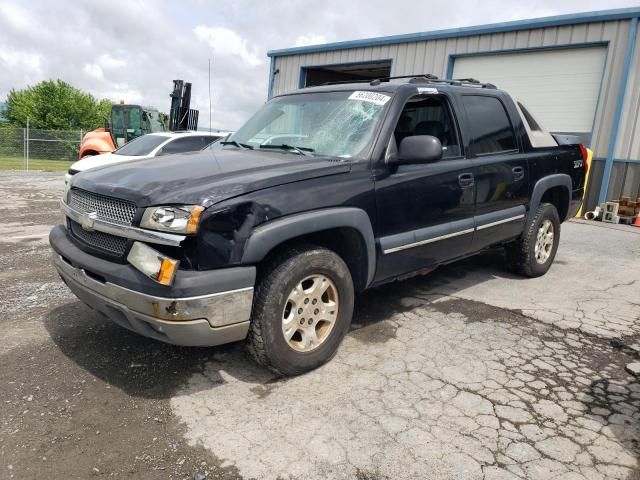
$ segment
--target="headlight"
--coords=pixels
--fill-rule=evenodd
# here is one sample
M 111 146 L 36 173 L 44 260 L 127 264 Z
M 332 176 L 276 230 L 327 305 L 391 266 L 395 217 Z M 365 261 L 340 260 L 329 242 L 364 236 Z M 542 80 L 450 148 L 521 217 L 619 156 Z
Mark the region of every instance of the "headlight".
M 190 206 L 165 206 L 151 207 L 146 209 L 143 215 L 140 227 L 149 229 L 178 233 L 192 234 L 197 233 L 200 219 L 205 207 L 192 205 Z

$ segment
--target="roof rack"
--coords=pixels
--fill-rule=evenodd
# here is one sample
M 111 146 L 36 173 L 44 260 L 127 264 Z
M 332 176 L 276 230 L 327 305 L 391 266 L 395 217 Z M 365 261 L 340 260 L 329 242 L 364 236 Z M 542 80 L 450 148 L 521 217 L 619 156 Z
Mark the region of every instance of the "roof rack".
M 490 83 L 483 83 L 476 79 L 472 78 L 464 78 L 460 79 L 455 79 L 451 81 L 457 82 L 461 83 L 460 84 L 476 86 L 483 88 L 493 89 L 497 89 L 497 88 L 494 84 Z
M 412 75 L 394 76 L 384 77 L 380 77 L 373 79 L 351 80 L 342 81 L 328 82 L 323 83 L 323 85 L 333 85 L 353 83 L 368 83 L 373 86 L 379 85 L 381 82 L 386 81 L 398 79 L 415 79 L 419 78 L 423 81 L 428 81 L 433 80 L 438 78 L 437 76 L 430 74 L 425 74 L 417 75 Z
M 372 80 L 371 79 L 370 85 L 379 85 L 383 81 L 398 79 L 410 79 L 408 83 L 414 83 L 427 82 L 438 79 L 438 77 L 432 74 L 428 73 L 427 74 L 413 75 L 408 75 L 388 77 L 384 77 Z
M 322 83 L 322 86 L 335 85 L 345 84 L 354 83 L 369 83 L 373 81 L 370 79 L 363 79 L 361 80 L 354 80 L 338 81 L 334 81 L 326 82 Z M 306 88 L 308 87 L 303 87 Z
M 472 78 L 448 79 L 440 79 L 434 76 L 426 77 L 428 76 L 414 76 L 408 83 L 420 83 L 425 81 L 425 78 L 428 83 L 444 83 L 455 86 L 470 86 L 482 88 L 493 89 L 497 88 L 494 84 L 488 83 L 483 83 L 476 79 Z
M 372 80 L 368 79 L 358 80 L 353 80 L 330 82 L 326 82 L 322 85 L 333 85 L 353 83 L 368 83 L 372 86 L 376 86 L 385 81 L 400 79 L 409 79 L 409 83 L 444 83 L 455 86 L 470 86 L 482 88 L 493 89 L 497 88 L 494 84 L 488 83 L 482 83 L 476 79 L 472 78 L 452 79 L 440 79 L 436 76 L 427 72 L 426 74 L 418 74 L 397 76 L 381 77 Z

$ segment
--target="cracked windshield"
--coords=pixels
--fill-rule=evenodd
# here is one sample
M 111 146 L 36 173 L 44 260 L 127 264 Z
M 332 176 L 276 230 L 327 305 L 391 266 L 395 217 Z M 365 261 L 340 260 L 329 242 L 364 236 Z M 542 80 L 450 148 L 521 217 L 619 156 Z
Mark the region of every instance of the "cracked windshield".
M 371 144 L 374 132 L 391 95 L 381 93 L 361 91 L 346 91 L 293 95 L 275 99 L 268 103 L 260 110 L 224 144 L 239 148 L 270 149 L 306 155 L 332 156 L 344 158 L 357 158 L 363 155 Z

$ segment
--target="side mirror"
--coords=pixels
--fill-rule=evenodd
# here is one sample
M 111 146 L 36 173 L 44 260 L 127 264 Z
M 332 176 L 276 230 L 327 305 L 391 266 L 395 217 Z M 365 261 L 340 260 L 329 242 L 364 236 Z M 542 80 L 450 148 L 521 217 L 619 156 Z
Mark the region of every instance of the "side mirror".
M 441 159 L 443 152 L 440 140 L 436 137 L 429 135 L 413 135 L 405 138 L 401 141 L 395 164 L 417 164 L 434 162 Z

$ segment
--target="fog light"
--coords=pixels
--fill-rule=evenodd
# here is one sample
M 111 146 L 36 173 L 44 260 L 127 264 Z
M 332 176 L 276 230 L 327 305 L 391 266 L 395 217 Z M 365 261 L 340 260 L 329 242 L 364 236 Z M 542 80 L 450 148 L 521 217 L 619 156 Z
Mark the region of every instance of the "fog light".
M 155 281 L 166 286 L 171 285 L 174 279 L 180 261 L 165 256 L 159 252 L 143 243 L 139 242 L 134 242 L 127 257 L 128 262 L 137 269 Z

